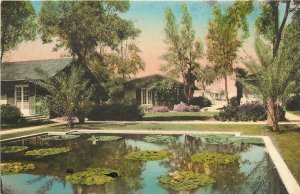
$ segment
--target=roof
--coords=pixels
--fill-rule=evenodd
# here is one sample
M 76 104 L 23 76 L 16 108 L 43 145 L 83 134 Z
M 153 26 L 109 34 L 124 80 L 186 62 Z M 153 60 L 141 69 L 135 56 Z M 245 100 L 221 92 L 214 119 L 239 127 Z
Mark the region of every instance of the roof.
M 146 87 L 148 86 L 154 82 L 160 80 L 165 80 L 176 81 L 174 80 L 173 80 L 169 78 L 158 74 L 153 74 L 155 75 L 150 75 L 138 78 L 133 79 L 128 81 L 125 83 L 125 87 Z M 181 83 L 177 81 L 176 82 L 180 84 Z
M 39 73 L 40 71 L 45 72 L 47 76 L 52 77 L 71 63 L 72 59 L 73 58 L 66 58 L 62 59 L 58 59 L 42 60 L 31 61 L 13 62 L 9 62 L 1 64 L 1 81 L 11 81 L 24 80 L 33 79 L 31 80 L 39 79 L 43 79 L 44 77 L 43 75 Z

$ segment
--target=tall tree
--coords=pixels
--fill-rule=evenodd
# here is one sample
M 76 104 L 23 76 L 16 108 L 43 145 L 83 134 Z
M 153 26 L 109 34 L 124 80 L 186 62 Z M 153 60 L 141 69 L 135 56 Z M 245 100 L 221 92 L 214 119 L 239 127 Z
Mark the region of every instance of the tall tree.
M 289 15 L 293 14 L 293 20 L 299 20 L 300 1 L 284 0 L 281 1 L 267 1 L 261 3 L 261 9 L 262 11 L 260 15 L 257 19 L 255 25 L 256 23 L 256 28 L 257 34 L 264 38 L 264 40 L 269 41 L 272 46 L 272 54 L 274 61 L 275 59 L 282 39 L 282 35 L 284 31 L 287 20 Z M 274 126 L 274 120 L 277 110 L 273 109 L 275 106 L 276 101 L 272 100 L 273 97 L 269 96 L 271 97 L 265 100 L 268 108 L 268 115 L 267 124 Z M 285 6 L 282 20 L 280 22 L 280 4 Z M 288 43 L 292 45 L 292 42 Z M 271 66 L 274 63 L 270 63 Z
M 16 49 L 21 42 L 24 41 L 34 40 L 36 37 L 36 26 L 35 19 L 36 15 L 32 3 L 28 1 L 2 1 L 1 4 L 1 61 L 2 61 L 4 54 L 12 50 Z
M 54 50 L 56 50 L 63 47 L 69 49 L 70 53 L 80 61 L 86 62 L 89 56 L 94 54 L 98 45 L 100 48 L 100 54 L 104 47 L 114 49 L 125 39 L 129 36 L 136 36 L 138 33 L 134 27 L 132 21 L 123 19 L 118 14 L 125 12 L 129 9 L 129 1 L 89 1 L 91 2 L 83 1 L 57 1 L 55 2 L 44 2 L 40 11 L 38 21 L 43 42 L 46 43 L 56 40 L 56 45 Z
M 203 57 L 203 47 L 200 41 L 195 39 L 195 32 L 192 27 L 192 18 L 189 12 L 188 13 L 187 5 L 183 4 L 181 8 L 183 14 L 181 20 L 181 25 L 176 24 L 176 19 L 173 13 L 171 8 L 166 9 L 165 18 L 166 18 L 165 35 L 165 40 L 164 40 L 168 47 L 168 52 L 162 57 L 169 63 L 161 68 L 161 69 L 169 75 L 173 77 L 182 77 L 184 86 L 184 94 L 188 104 L 192 98 L 194 93 L 196 76 L 195 74 L 201 65 L 196 61 Z
M 213 14 L 214 18 L 208 22 L 208 34 L 206 38 L 207 42 L 207 57 L 209 61 L 213 64 L 217 72 L 222 75 L 225 81 L 225 90 L 226 94 L 227 104 L 229 104 L 227 79 L 228 75 L 232 74 L 233 70 L 233 63 L 237 56 L 238 49 L 242 46 L 243 39 L 249 36 L 248 24 L 246 16 L 250 14 L 253 10 L 253 6 L 251 1 L 235 1 L 226 11 L 225 13 L 222 13 L 222 9 L 218 5 L 214 5 L 213 10 Z
M 108 91 L 112 87 L 120 87 L 111 83 L 116 83 L 122 85 L 123 80 L 135 74 L 140 70 L 144 70 L 144 64 L 140 56 L 140 49 L 134 44 L 134 40 L 141 31 L 136 29 L 132 21 L 121 18 L 120 14 L 129 10 L 130 5 L 128 1 L 59 1 L 53 2 L 44 2 L 40 11 L 38 21 L 40 31 L 42 35 L 42 40 L 46 43 L 56 41 L 55 51 L 60 48 L 67 48 L 75 59 L 81 64 L 87 65 L 88 67 L 101 83 L 109 86 Z
M 273 57 L 275 57 L 277 53 L 282 37 L 282 34 L 287 21 L 289 15 L 299 12 L 300 1 L 290 0 L 282 0 L 280 1 L 267 1 L 261 2 L 261 13 L 260 15 L 257 19 L 255 24 L 257 33 L 267 40 L 272 44 L 272 49 Z M 285 6 L 282 20 L 280 22 L 280 4 L 283 4 Z

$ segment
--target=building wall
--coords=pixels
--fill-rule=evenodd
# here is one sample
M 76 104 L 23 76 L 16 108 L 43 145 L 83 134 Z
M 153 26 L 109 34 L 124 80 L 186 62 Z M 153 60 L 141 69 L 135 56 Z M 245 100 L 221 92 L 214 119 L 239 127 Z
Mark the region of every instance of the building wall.
M 8 104 L 15 105 L 15 85 L 28 85 L 29 87 L 29 114 L 35 114 L 35 107 L 34 109 L 36 91 L 35 84 L 23 81 L 2 81 L 1 84 L 1 104 Z

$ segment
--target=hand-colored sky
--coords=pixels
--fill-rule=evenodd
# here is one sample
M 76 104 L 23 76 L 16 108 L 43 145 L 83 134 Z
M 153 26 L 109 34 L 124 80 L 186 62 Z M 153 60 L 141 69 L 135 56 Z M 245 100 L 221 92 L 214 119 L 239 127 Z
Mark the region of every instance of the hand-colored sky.
M 171 7 L 179 22 L 181 17 L 180 7 L 183 1 L 165 1 L 161 2 L 155 1 L 132 1 L 131 6 L 129 11 L 122 16 L 124 17 L 133 20 L 136 27 L 141 30 L 141 34 L 136 40 L 137 44 L 142 51 L 142 57 L 146 65 L 145 71 L 138 74 L 138 76 L 160 73 L 160 66 L 165 63 L 160 57 L 165 51 L 165 45 L 163 41 L 164 37 L 164 29 L 165 21 L 164 16 L 166 7 Z M 41 40 L 39 39 L 33 42 L 25 42 L 21 44 L 17 50 L 11 52 L 5 59 L 9 61 L 20 61 L 44 59 L 59 58 L 68 52 L 64 50 L 60 50 L 57 52 L 52 52 L 54 44 L 42 44 Z M 193 25 L 196 32 L 196 36 L 205 44 L 205 37 L 207 33 L 207 23 L 212 17 L 212 7 L 208 2 L 202 1 L 185 1 L 192 16 L 193 20 Z M 243 49 L 240 50 L 242 54 L 245 50 L 249 53 L 253 53 L 253 38 L 255 33 L 254 26 L 255 19 L 259 13 L 257 6 L 255 10 L 248 18 L 251 36 L 245 41 Z M 231 4 L 233 1 L 220 1 L 219 4 L 224 8 Z M 33 3 L 37 12 L 40 10 L 41 2 L 35 0 Z

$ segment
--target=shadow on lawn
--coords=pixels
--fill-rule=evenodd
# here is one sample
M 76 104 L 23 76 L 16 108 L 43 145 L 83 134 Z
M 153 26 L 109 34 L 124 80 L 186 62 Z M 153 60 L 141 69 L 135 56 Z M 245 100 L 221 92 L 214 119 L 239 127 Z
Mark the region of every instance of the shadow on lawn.
M 154 116 L 156 117 L 144 117 L 143 120 L 146 121 L 177 121 L 198 120 L 202 121 L 213 120 L 213 118 L 208 116 L 164 116 L 160 117 Z

